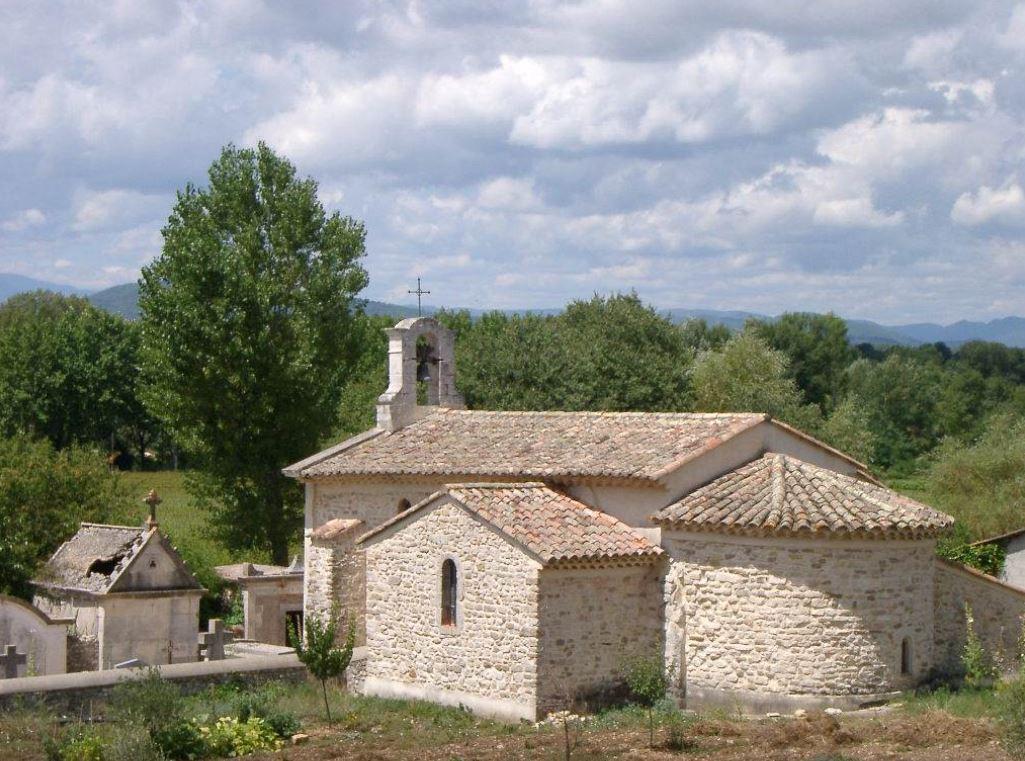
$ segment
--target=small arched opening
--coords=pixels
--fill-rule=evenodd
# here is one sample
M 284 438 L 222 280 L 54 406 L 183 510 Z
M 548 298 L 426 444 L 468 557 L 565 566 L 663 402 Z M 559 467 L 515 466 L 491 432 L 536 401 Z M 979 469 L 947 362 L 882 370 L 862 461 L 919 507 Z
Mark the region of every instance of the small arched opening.
M 441 626 L 455 627 L 457 623 L 458 617 L 457 605 L 458 593 L 458 572 L 454 560 L 446 559 L 442 565 L 441 604 Z
M 412 506 L 410 500 L 404 498 L 399 500 L 396 510 L 396 514 L 400 514 L 407 510 Z
M 911 639 L 908 637 L 904 637 L 901 642 L 901 675 L 911 675 L 913 672 L 913 656 Z

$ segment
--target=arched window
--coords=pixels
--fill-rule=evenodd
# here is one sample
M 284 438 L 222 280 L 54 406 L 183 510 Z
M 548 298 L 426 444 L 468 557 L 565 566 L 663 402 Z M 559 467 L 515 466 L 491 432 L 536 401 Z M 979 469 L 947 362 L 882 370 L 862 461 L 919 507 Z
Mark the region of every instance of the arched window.
M 912 647 L 910 638 L 906 637 L 901 641 L 901 675 L 909 675 L 913 673 L 912 651 Z
M 441 613 L 441 625 L 446 626 L 455 626 L 457 622 L 457 606 L 458 584 L 456 563 L 451 559 L 446 559 L 442 566 Z
M 396 514 L 400 514 L 411 507 L 411 502 L 407 499 L 403 498 L 398 502 Z

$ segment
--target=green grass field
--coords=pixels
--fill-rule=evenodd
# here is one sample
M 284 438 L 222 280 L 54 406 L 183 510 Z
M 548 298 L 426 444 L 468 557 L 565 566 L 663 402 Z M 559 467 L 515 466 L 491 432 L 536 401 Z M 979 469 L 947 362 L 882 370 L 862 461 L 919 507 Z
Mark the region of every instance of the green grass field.
M 150 489 L 155 489 L 163 500 L 156 511 L 161 530 L 167 535 L 204 586 L 214 594 L 221 588 L 220 580 L 213 571 L 214 566 L 243 561 L 267 562 L 267 554 L 255 551 L 232 552 L 219 541 L 207 511 L 199 507 L 188 494 L 185 487 L 185 474 L 181 471 L 146 471 L 142 472 L 125 472 L 119 475 L 137 508 L 136 514 L 113 516 L 115 522 L 134 526 L 145 519 L 149 508 L 142 501 Z

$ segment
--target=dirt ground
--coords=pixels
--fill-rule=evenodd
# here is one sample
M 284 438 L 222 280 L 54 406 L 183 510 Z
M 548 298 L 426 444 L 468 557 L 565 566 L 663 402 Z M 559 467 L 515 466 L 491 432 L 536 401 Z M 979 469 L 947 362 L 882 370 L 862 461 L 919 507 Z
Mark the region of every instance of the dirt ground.
M 649 749 L 647 732 L 638 730 L 594 729 L 582 731 L 571 758 L 576 759 L 648 759 L 693 758 L 727 761 L 754 759 L 761 761 L 865 761 L 877 759 L 899 759 L 903 761 L 1010 761 L 1010 757 L 1002 750 L 989 720 L 959 718 L 939 710 L 914 714 L 899 712 L 870 716 L 845 716 L 839 719 L 816 712 L 802 718 L 743 720 L 698 720 L 685 733 L 689 748 L 672 752 L 665 747 L 666 730 L 659 731 L 655 749 Z M 416 726 L 411 726 L 408 735 L 376 738 L 373 732 L 359 734 L 318 728 L 304 744 L 257 758 L 293 761 L 318 761 L 329 759 L 390 760 L 513 759 L 562 758 L 564 737 L 554 729 L 517 731 L 506 737 L 468 737 L 465 741 L 429 747 L 417 742 Z

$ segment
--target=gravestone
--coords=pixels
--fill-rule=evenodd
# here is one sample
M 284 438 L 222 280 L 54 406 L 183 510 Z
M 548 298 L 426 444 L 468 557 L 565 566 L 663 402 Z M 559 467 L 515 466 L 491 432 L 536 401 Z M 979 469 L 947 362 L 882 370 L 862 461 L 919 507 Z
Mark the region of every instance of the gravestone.
M 208 623 L 208 631 L 200 634 L 200 641 L 201 649 L 205 649 L 206 660 L 210 661 L 223 660 L 225 656 L 225 645 L 233 642 L 233 635 L 224 629 L 223 621 L 219 619 L 210 619 Z

